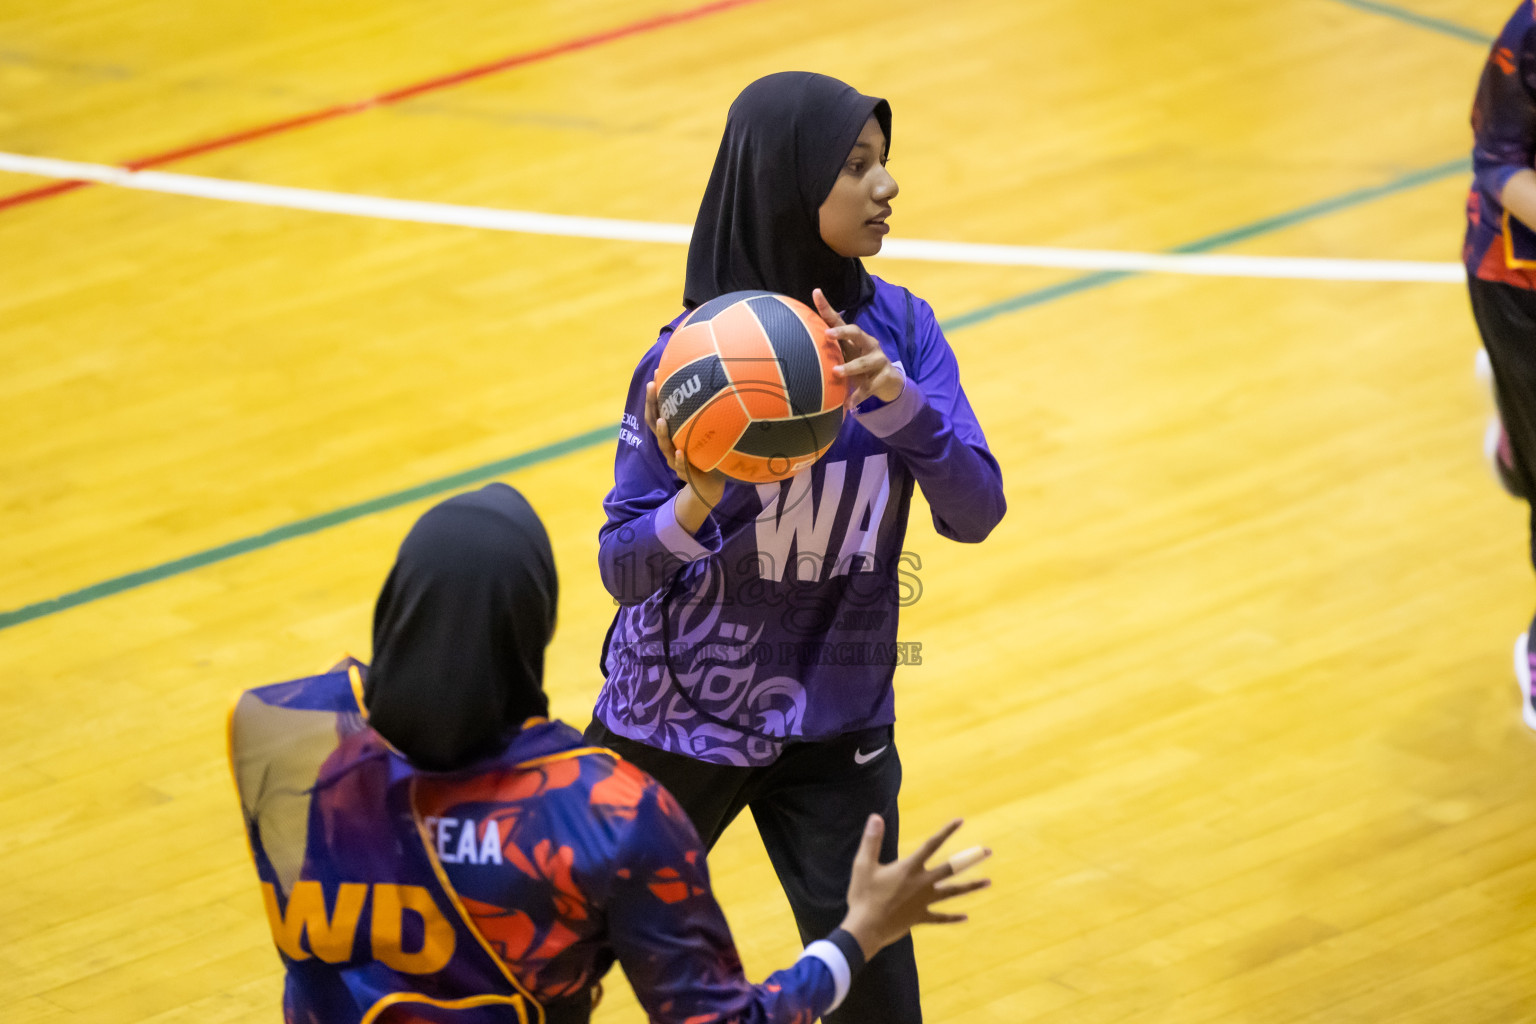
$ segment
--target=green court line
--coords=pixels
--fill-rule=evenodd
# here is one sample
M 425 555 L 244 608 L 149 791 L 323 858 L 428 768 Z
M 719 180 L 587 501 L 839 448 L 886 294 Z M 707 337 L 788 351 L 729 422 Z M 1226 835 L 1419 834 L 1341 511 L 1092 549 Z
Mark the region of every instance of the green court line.
M 1336 0 L 1336 2 L 1362 10 L 1387 16 L 1403 22 L 1475 43 L 1490 45 L 1495 37 L 1461 25 L 1393 5 L 1367 0 Z
M 1385 184 L 1363 188 L 1175 247 L 1167 251 L 1177 254 L 1194 254 L 1206 252 L 1280 230 L 1336 212 L 1405 191 L 1453 175 L 1470 175 L 1470 159 L 1463 158 L 1430 168 L 1412 172 Z M 945 321 L 940 325 L 947 331 L 960 329 L 1079 292 L 1103 286 L 1138 274 L 1130 271 L 1096 271 L 989 305 Z
M 947 332 L 964 328 L 1076 293 L 1107 285 L 1127 277 L 1136 276 L 1131 271 L 1096 271 L 1052 285 L 1021 294 L 941 322 L 940 327 Z
M 477 483 L 566 455 L 614 438 L 617 428 L 609 425 L 544 446 L 511 457 L 297 521 L 248 537 L 143 570 L 106 580 L 53 599 L 42 601 L 0 614 L 0 629 L 35 619 L 313 533 L 372 514 Z
M 1454 175 L 1471 175 L 1471 158 L 1466 157 L 1409 173 L 1388 183 L 1363 188 L 1221 233 L 1175 248 L 1171 252 L 1188 254 L 1205 252 L 1276 231 L 1341 210 L 1412 189 Z M 1459 251 L 1459 239 L 1455 250 Z
M 497 477 L 610 441 L 616 436 L 616 426 L 605 426 L 494 462 L 291 523 L 252 536 L 125 575 L 109 579 L 63 595 L 0 613 L 0 630 L 69 609 L 370 515 Z M 1406 175 L 1386 184 L 1361 189 L 1178 246 L 1169 252 L 1185 254 L 1205 252 L 1413 188 L 1455 173 L 1470 173 L 1469 161 L 1462 159 Z M 1070 295 L 1100 287 L 1137 274 L 1126 271 L 1097 271 L 1022 294 L 941 322 L 943 330 L 954 331 Z

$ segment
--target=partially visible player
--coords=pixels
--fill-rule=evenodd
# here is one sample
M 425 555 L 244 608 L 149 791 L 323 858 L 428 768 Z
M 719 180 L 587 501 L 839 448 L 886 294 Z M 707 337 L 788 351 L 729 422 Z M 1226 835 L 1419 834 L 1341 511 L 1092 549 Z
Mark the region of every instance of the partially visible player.
M 758 985 L 748 983 L 709 881 L 703 845 L 680 807 L 651 777 L 547 715 L 542 658 L 555 624 L 557 576 L 544 527 L 521 494 L 494 483 L 429 509 L 407 535 L 375 607 L 373 668 L 350 659 L 327 674 L 247 691 L 231 714 L 231 760 L 272 932 L 286 970 L 285 1021 L 333 1024 L 586 1022 L 597 999 L 599 981 L 617 958 L 652 1022 L 809 1022 L 838 1004 L 866 959 L 919 923 L 961 921 L 931 905 L 988 883 L 948 881 L 978 856 L 967 850 L 929 870 L 924 864 L 959 825 L 951 822 L 904 860 L 878 864 L 884 823 L 871 816 L 852 868 L 848 913 L 839 928 L 808 946 L 797 961 Z
M 1529 501 L 1536 492 L 1536 168 L 1536 4 L 1522 0 L 1494 43 L 1479 82 L 1472 111 L 1474 175 L 1467 205 L 1467 227 L 1463 254 L 1472 308 L 1490 369 L 1498 414 L 1488 434 L 1486 450 L 1502 483 L 1513 495 Z M 1515 667 L 1525 723 L 1536 730 L 1528 627 L 1515 642 Z M 1532 511 L 1531 554 L 1536 560 L 1536 513 Z

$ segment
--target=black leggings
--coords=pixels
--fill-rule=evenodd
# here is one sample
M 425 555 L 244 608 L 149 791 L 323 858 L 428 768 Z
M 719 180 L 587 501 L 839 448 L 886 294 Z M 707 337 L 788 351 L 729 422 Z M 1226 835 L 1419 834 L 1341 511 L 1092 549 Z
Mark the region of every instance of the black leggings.
M 608 747 L 656 778 L 687 812 L 707 849 L 711 849 L 737 814 L 749 807 L 768 855 L 788 899 L 804 944 L 825 936 L 839 925 L 847 911 L 846 894 L 853 860 L 867 817 L 879 812 L 887 823 L 880 859 L 887 862 L 897 856 L 899 824 L 897 800 L 902 771 L 890 725 L 824 741 L 788 744 L 773 765 L 755 768 L 718 765 L 661 750 L 620 737 L 595 719 L 586 731 L 586 742 Z M 880 951 L 857 976 L 840 1008 L 823 1018 L 830 1024 L 921 1024 L 919 989 L 911 936 Z
M 1515 478 L 1526 495 L 1536 494 L 1536 291 L 1469 277 L 1469 292 L 1473 313 L 1493 370 L 1496 403 L 1510 444 Z M 1531 547 L 1533 566 L 1536 566 L 1536 510 L 1532 510 Z

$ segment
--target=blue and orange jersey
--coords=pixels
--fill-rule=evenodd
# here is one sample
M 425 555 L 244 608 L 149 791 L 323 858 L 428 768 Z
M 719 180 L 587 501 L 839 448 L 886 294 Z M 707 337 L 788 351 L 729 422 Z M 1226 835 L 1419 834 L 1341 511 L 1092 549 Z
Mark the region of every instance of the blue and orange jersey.
M 1513 173 L 1536 166 L 1536 11 L 1531 0 L 1523 0 L 1494 42 L 1476 92 L 1471 119 L 1474 136 L 1472 155 L 1474 175 L 1467 202 L 1467 225 L 1462 259 L 1470 276 L 1530 289 L 1536 286 L 1536 232 L 1507 215 L 1500 196 Z
M 275 942 L 286 966 L 285 1020 L 370 1023 L 430 1021 L 559 1023 L 588 1020 L 602 977 L 617 959 L 653 1022 L 810 1023 L 832 1005 L 839 987 L 824 957 L 805 956 L 758 986 L 747 982 L 723 914 L 712 894 L 702 845 L 682 809 L 655 780 L 607 750 L 584 746 L 579 732 L 560 722 L 531 718 L 498 756 L 452 774 L 417 771 L 366 724 L 357 695 L 364 666 L 350 661 L 339 671 L 246 692 L 231 717 L 231 760 Z

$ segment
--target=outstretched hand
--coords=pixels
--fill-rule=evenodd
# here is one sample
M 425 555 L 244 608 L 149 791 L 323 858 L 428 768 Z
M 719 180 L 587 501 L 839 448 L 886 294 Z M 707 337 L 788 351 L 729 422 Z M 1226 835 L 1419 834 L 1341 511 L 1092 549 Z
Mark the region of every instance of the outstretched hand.
M 814 289 L 813 298 L 818 313 L 829 326 L 826 336 L 837 341 L 842 351 L 844 362 L 832 371 L 848 385 L 847 408 L 851 410 L 872 395 L 888 403 L 901 396 L 907 378 L 901 368 L 891 363 L 877 340 L 856 325 L 847 324 L 830 305 L 821 289 Z
M 853 865 L 848 894 L 849 911 L 841 926 L 855 937 L 868 960 L 884 947 L 904 937 L 914 925 L 924 923 L 950 924 L 967 921 L 965 914 L 942 913 L 933 909 L 933 904 L 990 886 L 990 878 L 945 884 L 954 876 L 991 855 L 990 848 L 971 848 L 929 869 L 925 863 L 963 823 L 957 818 L 930 837 L 908 856 L 883 865 L 878 860 L 884 829 L 883 818 L 872 814 L 867 822 Z

